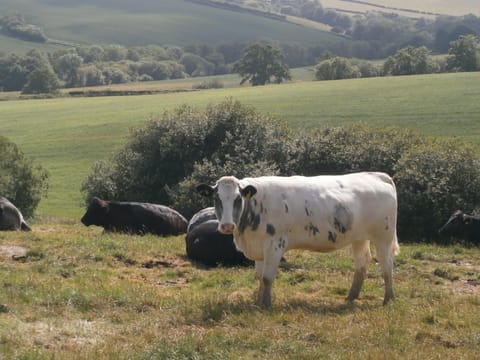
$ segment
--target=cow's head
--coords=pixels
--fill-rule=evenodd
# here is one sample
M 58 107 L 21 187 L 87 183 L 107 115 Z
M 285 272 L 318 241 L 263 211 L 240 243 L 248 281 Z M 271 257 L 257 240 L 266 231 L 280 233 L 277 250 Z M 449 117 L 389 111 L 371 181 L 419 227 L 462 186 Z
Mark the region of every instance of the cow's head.
M 86 213 L 84 215 L 81 219 L 82 223 L 87 226 L 94 225 L 100 226 L 104 225 L 106 217 L 109 211 L 109 203 L 96 197 L 94 197 L 91 202 L 87 209 Z
M 449 219 L 439 230 L 439 234 L 444 235 L 458 235 L 462 234 L 467 226 L 471 220 L 469 216 L 460 210 L 457 210 L 451 215 Z
M 215 186 L 211 186 L 206 184 L 201 184 L 197 186 L 197 191 L 204 196 L 213 196 L 216 216 L 219 221 L 219 225 L 218 230 L 224 234 L 232 234 L 237 228 L 239 224 L 241 216 L 244 210 L 246 201 L 248 201 L 257 191 L 255 187 L 251 185 L 249 185 L 242 187 L 238 179 L 230 176 L 228 177 L 223 177 L 218 180 Z

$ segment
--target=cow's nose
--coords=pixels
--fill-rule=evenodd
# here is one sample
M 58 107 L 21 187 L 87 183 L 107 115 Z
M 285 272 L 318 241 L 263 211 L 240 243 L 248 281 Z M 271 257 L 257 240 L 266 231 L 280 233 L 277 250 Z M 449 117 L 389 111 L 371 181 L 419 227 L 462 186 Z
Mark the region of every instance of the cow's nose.
M 226 224 L 221 224 L 220 228 L 220 232 L 224 234 L 232 234 L 234 232 L 235 228 L 235 224 L 234 224 L 224 223 Z

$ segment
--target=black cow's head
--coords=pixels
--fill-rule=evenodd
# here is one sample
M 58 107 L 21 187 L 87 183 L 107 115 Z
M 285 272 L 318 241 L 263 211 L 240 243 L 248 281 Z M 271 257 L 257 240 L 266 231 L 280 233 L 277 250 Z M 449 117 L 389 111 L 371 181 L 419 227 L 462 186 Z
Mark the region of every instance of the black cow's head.
M 89 226 L 91 225 L 102 226 L 105 224 L 108 212 L 109 212 L 109 202 L 100 199 L 96 197 L 94 197 L 91 202 L 87 209 L 86 213 L 84 215 L 81 219 L 81 221 L 84 225 Z
M 224 234 L 232 234 L 239 227 L 240 219 L 245 207 L 245 202 L 257 192 L 256 187 L 249 185 L 242 187 L 239 180 L 231 176 L 227 177 L 223 177 L 218 180 L 215 186 L 211 186 L 206 184 L 201 184 L 197 186 L 197 191 L 204 196 L 213 196 L 216 216 L 219 221 L 219 225 L 218 230 Z
M 461 235 L 465 232 L 465 228 L 469 223 L 471 221 L 471 217 L 466 214 L 460 210 L 457 210 L 451 215 L 449 219 L 439 230 L 439 234 L 443 235 L 452 236 L 457 236 Z

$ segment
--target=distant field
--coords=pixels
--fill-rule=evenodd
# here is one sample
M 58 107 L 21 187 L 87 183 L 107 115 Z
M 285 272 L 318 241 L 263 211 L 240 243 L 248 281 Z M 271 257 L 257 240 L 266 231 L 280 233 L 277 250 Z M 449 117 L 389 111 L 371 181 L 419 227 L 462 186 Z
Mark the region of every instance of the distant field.
M 363 79 L 321 82 L 307 81 L 261 87 L 245 87 L 139 96 L 80 98 L 61 98 L 45 100 L 11 101 L 0 101 L 0 133 L 16 143 L 29 155 L 51 172 L 49 196 L 40 203 L 38 215 L 77 218 L 82 214 L 80 187 L 95 160 L 108 158 L 112 151 L 124 145 L 131 128 L 140 126 L 151 117 L 184 104 L 202 108 L 208 104 L 221 102 L 227 97 L 232 97 L 263 112 L 267 112 L 287 120 L 292 126 L 300 128 L 311 128 L 323 125 L 361 121 L 379 124 L 405 126 L 433 136 L 454 136 L 474 143 L 480 151 L 480 124 L 477 117 L 480 112 L 480 73 L 449 74 Z
M 139 46 L 151 44 L 172 44 L 180 46 L 199 44 L 217 45 L 239 41 L 247 42 L 253 39 L 277 40 L 285 43 L 292 42 L 308 45 L 327 45 L 335 42 L 348 40 L 331 33 L 312 28 L 244 13 L 239 13 L 177 0 L 164 0 L 160 1 L 140 0 L 134 2 L 125 0 L 114 1 L 108 0 L 85 1 L 63 0 L 36 1 L 32 0 L 3 0 L 0 4 L 0 13 L 16 10 L 25 15 L 27 21 L 43 27 L 48 37 L 68 42 L 96 44 L 120 44 L 130 46 Z
M 410 0 L 365 0 L 360 1 L 338 0 L 322 0 L 321 2 L 324 7 L 337 8 L 335 9 L 360 12 L 375 11 L 381 11 L 398 13 L 403 16 L 414 17 L 432 17 L 425 13 L 432 13 L 436 14 L 460 16 L 472 13 L 478 16 L 480 15 L 480 7 L 477 0 L 460 0 L 456 1 L 446 0 L 426 0 L 422 1 Z M 403 11 L 398 9 L 407 9 L 419 12 L 416 14 L 409 11 Z M 379 5 L 390 9 L 386 9 L 374 5 Z

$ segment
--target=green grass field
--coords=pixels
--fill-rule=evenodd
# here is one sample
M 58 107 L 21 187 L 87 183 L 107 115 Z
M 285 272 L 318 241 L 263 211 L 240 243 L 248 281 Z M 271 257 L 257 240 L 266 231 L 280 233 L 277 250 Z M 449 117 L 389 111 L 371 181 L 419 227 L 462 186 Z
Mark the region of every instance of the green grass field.
M 383 282 L 379 267 L 372 261 L 359 299 L 351 304 L 344 301 L 352 280 L 353 266 L 350 250 L 346 249 L 328 255 L 297 251 L 288 252 L 273 287 L 273 307 L 266 311 L 253 302 L 258 285 L 253 268 L 229 268 L 207 269 L 186 259 L 184 236 L 161 238 L 149 235 L 143 237 L 103 233 L 100 227 L 84 227 L 78 220 L 83 211 L 79 187 L 94 161 L 106 158 L 125 143 L 130 129 L 142 125 L 150 117 L 184 104 L 202 108 L 230 97 L 287 120 L 294 127 L 307 129 L 327 124 L 361 121 L 384 125 L 405 126 L 433 136 L 454 136 L 474 143 L 480 151 L 479 120 L 480 73 L 466 73 L 321 82 L 305 81 L 260 87 L 245 87 L 139 96 L 0 101 L 0 134 L 8 137 L 51 172 L 49 197 L 42 200 L 32 232 L 0 232 L 0 359 L 44 360 L 109 359 L 115 360 L 184 359 L 476 359 L 480 343 L 480 249 L 474 248 L 400 244 L 402 253 L 395 259 L 394 283 L 397 300 L 383 307 Z
M 0 13 L 9 13 L 17 11 L 24 15 L 27 21 L 42 27 L 47 37 L 67 42 L 85 44 L 119 44 L 129 46 L 140 46 L 154 44 L 183 46 L 195 44 L 207 44 L 211 46 L 236 42 L 248 42 L 253 39 L 258 40 L 260 33 L 262 39 L 280 41 L 284 43 L 294 42 L 308 46 L 320 44 L 324 46 L 341 41 L 350 41 L 337 35 L 314 28 L 243 13 L 234 12 L 183 1 L 173 0 L 152 1 L 148 0 L 129 1 L 125 0 L 101 0 L 81 2 L 70 0 L 55 1 L 11 0 L 3 0 L 0 5 Z M 2 46 L 2 40 L 0 36 L 0 49 Z M 18 42 L 20 48 L 24 42 Z M 9 41 L 10 49 L 13 41 Z
M 359 299 L 351 304 L 344 302 L 353 277 L 353 266 L 350 251 L 344 250 L 329 254 L 295 251 L 288 252 L 273 287 L 273 305 L 271 310 L 260 309 L 254 302 L 257 286 L 253 268 L 229 268 L 207 269 L 186 259 L 183 236 L 162 239 L 154 236 L 101 235 L 100 230 L 76 225 L 36 225 L 32 233 L 0 232 L 0 275 L 2 287 L 0 294 L 0 359 L 66 360 L 79 359 L 145 360 L 150 359 L 375 359 L 477 359 L 480 343 L 480 250 L 476 248 L 401 245 L 401 254 L 396 258 L 394 276 L 395 301 L 382 307 L 383 283 L 379 267 L 372 262 Z M 15 260 L 6 255 L 17 246 L 27 251 Z
M 0 133 L 19 145 L 23 152 L 50 171 L 50 188 L 48 196 L 42 200 L 37 212 L 40 216 L 78 218 L 83 210 L 80 187 L 95 160 L 108 158 L 113 151 L 123 146 L 127 140 L 130 129 L 140 126 L 150 118 L 184 104 L 202 108 L 211 103 L 219 103 L 229 96 L 263 112 L 270 113 L 288 121 L 291 126 L 299 128 L 312 128 L 326 124 L 350 123 L 360 121 L 383 125 L 395 125 L 411 128 L 427 135 L 457 137 L 474 144 L 480 149 L 480 125 L 478 117 L 480 110 L 480 73 L 450 74 L 362 79 L 323 82 L 305 81 L 259 87 L 244 87 L 138 96 L 83 98 L 63 98 L 21 101 L 0 101 Z

